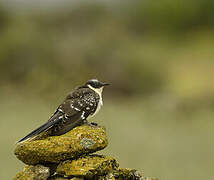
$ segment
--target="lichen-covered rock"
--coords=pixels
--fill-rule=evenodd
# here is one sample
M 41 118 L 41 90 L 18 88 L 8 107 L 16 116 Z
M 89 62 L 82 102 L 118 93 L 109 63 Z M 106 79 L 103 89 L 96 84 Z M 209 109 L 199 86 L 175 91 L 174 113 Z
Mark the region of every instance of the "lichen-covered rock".
M 154 177 L 144 177 L 143 180 L 158 180 L 158 178 Z
M 108 142 L 106 134 L 104 127 L 83 125 L 84 126 L 79 126 L 64 134 L 60 136 L 53 136 L 38 140 L 28 141 L 18 144 L 15 150 L 16 157 L 26 164 L 32 165 L 41 163 L 42 164 L 48 162 L 54 163 L 58 163 L 63 160 L 76 158 L 80 156 L 88 153 L 92 153 L 105 148 L 107 146 Z
M 74 160 L 68 160 L 61 163 L 59 165 L 57 168 L 56 172 L 61 175 L 70 176 L 80 177 L 91 178 L 99 176 L 108 174 L 108 173 L 113 171 L 117 169 L 119 165 L 117 161 L 114 158 L 106 156 L 98 155 L 87 155 L 89 156 L 84 156 L 78 159 Z
M 97 180 L 116 180 L 116 179 L 113 174 L 112 172 L 104 176 L 100 176 L 95 179 Z
M 45 180 L 50 176 L 50 172 L 49 168 L 41 165 L 32 166 L 26 165 L 28 166 L 25 166 L 24 170 L 16 175 L 14 179 L 15 180 Z
M 72 177 L 70 178 L 57 175 L 55 175 L 47 179 L 50 180 L 84 180 L 84 178 Z
M 117 170 L 113 172 L 113 177 L 114 175 L 115 179 L 124 180 L 143 180 L 143 175 L 138 171 L 134 169 L 124 168 L 118 168 Z

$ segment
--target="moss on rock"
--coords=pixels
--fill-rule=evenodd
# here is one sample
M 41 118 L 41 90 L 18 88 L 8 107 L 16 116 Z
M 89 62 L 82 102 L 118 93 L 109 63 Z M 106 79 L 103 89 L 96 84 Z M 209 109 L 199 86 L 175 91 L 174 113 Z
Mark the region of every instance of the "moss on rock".
M 17 158 L 26 164 L 32 165 L 36 164 L 49 162 L 54 163 L 58 163 L 64 160 L 76 158 L 80 156 L 88 153 L 92 153 L 105 148 L 108 144 L 106 133 L 104 127 L 83 125 L 84 126 L 79 126 L 73 129 L 67 133 L 60 136 L 53 136 L 42 139 L 30 141 L 26 141 L 22 143 L 18 144 L 15 150 L 15 154 Z
M 113 177 L 114 175 L 115 179 L 124 180 L 143 180 L 143 175 L 138 171 L 134 169 L 126 168 L 118 168 L 117 170 L 113 172 Z
M 78 159 L 74 160 L 68 160 L 61 163 L 59 165 L 57 168 L 56 172 L 59 174 L 67 176 L 83 177 L 90 178 L 102 175 L 105 175 L 112 171 L 117 169 L 119 165 L 117 161 L 114 158 L 106 156 L 96 155 L 87 155 L 89 156 L 84 156 Z
M 28 166 L 25 166 L 24 170 L 16 175 L 14 179 L 15 180 L 46 180 L 50 175 L 50 169 L 47 167 L 40 165 L 32 166 L 26 165 Z
M 84 180 L 84 178 L 72 177 L 70 178 L 57 175 L 55 175 L 47 179 L 50 180 Z

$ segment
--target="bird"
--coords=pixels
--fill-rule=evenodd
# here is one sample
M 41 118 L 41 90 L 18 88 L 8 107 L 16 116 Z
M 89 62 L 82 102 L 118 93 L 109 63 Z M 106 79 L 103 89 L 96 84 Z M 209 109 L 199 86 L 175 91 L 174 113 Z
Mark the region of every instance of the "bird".
M 100 81 L 97 79 L 90 79 L 83 85 L 78 87 L 68 94 L 64 101 L 59 105 L 55 112 L 46 123 L 45 123 L 18 141 L 17 143 L 21 143 L 25 141 L 33 138 L 39 135 L 43 132 L 47 132 L 51 136 L 58 136 L 64 134 L 72 129 L 77 126 L 86 123 L 91 124 L 86 120 L 97 114 L 103 104 L 102 96 L 103 88 L 108 85 L 110 84 L 108 83 L 104 83 Z

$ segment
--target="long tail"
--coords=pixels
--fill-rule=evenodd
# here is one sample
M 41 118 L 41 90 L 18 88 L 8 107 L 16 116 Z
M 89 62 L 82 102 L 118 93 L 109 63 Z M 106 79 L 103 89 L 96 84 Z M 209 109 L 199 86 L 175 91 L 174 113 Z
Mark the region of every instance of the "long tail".
M 50 119 L 50 120 L 38 128 L 33 131 L 23 138 L 16 143 L 20 143 L 28 139 L 40 134 L 41 133 L 50 128 L 60 120 L 59 115 L 62 113 L 60 112 L 56 112 Z

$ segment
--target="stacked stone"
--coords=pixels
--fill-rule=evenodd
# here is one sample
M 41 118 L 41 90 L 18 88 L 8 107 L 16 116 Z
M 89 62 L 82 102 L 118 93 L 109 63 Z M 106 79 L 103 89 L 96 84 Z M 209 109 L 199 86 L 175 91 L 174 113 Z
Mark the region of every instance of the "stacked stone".
M 117 160 L 112 157 L 102 155 L 92 154 L 97 151 L 104 149 L 108 144 L 106 133 L 104 127 L 83 125 L 84 126 L 79 126 L 73 129 L 67 133 L 60 136 L 53 136 L 49 137 L 45 135 L 38 138 L 30 141 L 26 141 L 22 143 L 18 144 L 15 150 L 15 154 L 17 158 L 26 164 L 23 171 L 19 173 L 15 176 L 14 180 L 61 180 L 65 179 L 76 180 L 108 180 L 112 179 L 125 180 L 136 180 L 149 179 L 142 176 L 138 171 L 131 169 L 123 169 L 119 167 Z

